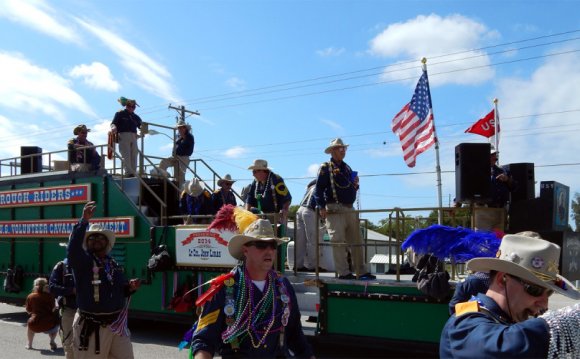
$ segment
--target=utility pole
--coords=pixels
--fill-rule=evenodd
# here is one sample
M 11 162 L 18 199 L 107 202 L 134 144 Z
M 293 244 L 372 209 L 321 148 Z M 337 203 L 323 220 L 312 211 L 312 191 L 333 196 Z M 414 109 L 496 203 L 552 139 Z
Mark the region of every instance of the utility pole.
M 192 111 L 185 109 L 185 106 L 179 106 L 177 107 L 170 104 L 168 107 L 169 109 L 173 109 L 179 112 L 179 120 L 184 121 L 185 121 L 186 115 L 186 114 L 197 115 L 199 116 L 201 114 L 197 111 Z

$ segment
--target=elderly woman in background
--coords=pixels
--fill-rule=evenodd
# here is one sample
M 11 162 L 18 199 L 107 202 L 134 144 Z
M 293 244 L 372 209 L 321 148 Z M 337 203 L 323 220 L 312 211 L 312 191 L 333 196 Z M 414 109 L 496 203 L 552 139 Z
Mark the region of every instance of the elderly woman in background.
M 25 304 L 26 312 L 31 315 L 27 322 L 27 331 L 28 343 L 25 349 L 32 349 L 32 345 L 35 333 L 45 333 L 49 335 L 50 341 L 50 347 L 52 351 L 56 350 L 57 346 L 54 341 L 59 329 L 59 323 L 57 313 L 55 307 L 55 298 L 49 291 L 48 282 L 46 278 L 38 278 L 34 280 L 32 292 L 27 296 Z

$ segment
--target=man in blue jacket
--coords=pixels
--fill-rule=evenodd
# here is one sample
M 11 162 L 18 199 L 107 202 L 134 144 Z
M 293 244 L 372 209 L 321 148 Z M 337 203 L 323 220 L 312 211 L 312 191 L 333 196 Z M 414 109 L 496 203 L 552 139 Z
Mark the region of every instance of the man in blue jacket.
M 91 358 L 133 358 L 133 352 L 130 337 L 130 333 L 127 327 L 128 299 L 140 286 L 139 279 L 126 280 L 123 268 L 117 264 L 109 254 L 115 244 L 115 236 L 113 232 L 105 229 L 98 223 L 89 226 L 89 220 L 93 217 L 96 207 L 94 202 L 88 202 L 84 207 L 82 217 L 74 227 L 70 236 L 67 251 L 67 260 L 74 273 L 78 308 L 73 324 L 73 333 L 76 359 Z
M 547 312 L 549 296 L 555 292 L 574 299 L 580 299 L 580 294 L 569 281 L 558 274 L 560 247 L 540 238 L 518 234 L 504 236 L 497 254 L 497 258 L 476 258 L 469 261 L 466 267 L 475 272 L 490 272 L 490 286 L 485 294 L 481 293 L 471 298 L 468 302 L 458 303 L 455 307 L 455 314 L 447 322 L 442 332 L 440 342 L 440 358 L 496 358 L 500 357 L 527 358 L 537 358 L 580 357 L 580 308 L 578 304 L 552 312 Z
M 265 219 L 258 219 L 249 225 L 244 234 L 233 236 L 228 244 L 228 250 L 231 256 L 244 262 L 228 274 L 221 277 L 220 285 L 202 295 L 207 300 L 203 306 L 191 344 L 191 350 L 195 359 L 210 358 L 217 352 L 223 359 L 230 358 L 264 357 L 271 358 L 288 357 L 290 349 L 297 358 L 315 358 L 302 330 L 298 305 L 295 293 L 289 281 L 272 269 L 278 246 L 283 240 L 275 236 L 271 222 Z
M 176 126 L 178 133 L 178 137 L 175 142 L 172 155 L 170 158 L 163 159 L 159 164 L 159 168 L 164 171 L 170 166 L 173 166 L 174 170 L 174 175 L 179 187 L 185 182 L 185 175 L 190 161 L 190 157 L 194 150 L 194 138 L 191 133 L 191 126 L 183 121 L 179 121 Z

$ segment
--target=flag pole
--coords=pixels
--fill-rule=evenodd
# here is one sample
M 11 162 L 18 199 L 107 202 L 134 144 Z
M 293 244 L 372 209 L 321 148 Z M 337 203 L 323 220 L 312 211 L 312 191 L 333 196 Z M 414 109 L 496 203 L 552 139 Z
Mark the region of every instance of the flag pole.
M 439 144 L 438 137 L 436 133 L 436 129 L 434 117 L 433 113 L 433 129 L 435 140 L 436 164 L 437 185 L 438 193 L 438 224 L 441 225 L 443 221 L 443 215 L 442 208 L 443 204 L 442 199 L 442 189 L 441 172 L 439 150 Z M 421 63 L 422 61 L 422 67 L 423 71 L 427 72 L 427 68 L 426 64 L 427 60 L 426 58 L 422 58 Z M 429 95 L 430 101 L 432 100 L 430 93 Z M 433 111 L 433 107 L 431 103 L 431 111 Z
M 498 105 L 498 99 L 494 97 L 493 103 L 494 101 L 494 122 L 495 134 L 494 138 L 495 142 L 494 144 L 495 148 L 498 153 L 496 156 L 498 165 L 499 165 L 499 130 L 500 126 L 499 126 Z

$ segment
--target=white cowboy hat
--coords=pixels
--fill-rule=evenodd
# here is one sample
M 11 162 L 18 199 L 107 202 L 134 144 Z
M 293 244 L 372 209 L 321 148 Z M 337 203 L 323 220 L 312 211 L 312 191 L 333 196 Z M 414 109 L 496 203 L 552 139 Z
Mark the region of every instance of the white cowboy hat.
M 107 254 L 111 251 L 115 243 L 115 235 L 112 231 L 105 229 L 100 223 L 95 223 L 90 225 L 85 234 L 83 241 L 83 248 L 87 251 L 87 238 L 92 234 L 98 233 L 103 235 L 107 238 L 108 242 L 107 247 Z
M 176 125 L 175 128 L 176 129 L 178 129 L 180 127 L 187 127 L 188 130 L 192 129 L 191 128 L 190 124 L 189 124 L 182 120 L 179 120 Z
M 187 193 L 191 196 L 196 197 L 200 195 L 203 191 L 202 181 L 201 181 L 196 178 L 194 178 L 188 183 L 187 188 Z
M 234 179 L 233 181 L 230 174 L 226 174 L 222 179 L 218 180 L 217 185 L 221 187 L 224 183 L 229 183 L 233 184 L 235 181 Z
M 503 236 L 496 258 L 474 258 L 467 263 L 467 268 L 473 271 L 480 271 L 487 272 L 491 270 L 507 273 L 531 283 L 554 291 L 573 299 L 580 299 L 580 294 L 573 285 L 565 278 L 558 274 L 560 252 L 561 250 L 559 246 L 543 239 L 519 234 Z
M 499 153 L 499 149 L 498 151 L 495 147 L 496 146 L 490 145 L 490 155 L 497 154 Z
M 348 144 L 344 144 L 341 138 L 338 138 L 331 140 L 330 145 L 326 148 L 324 152 L 327 154 L 330 154 L 333 148 L 340 147 L 346 147 L 350 146 Z
M 265 170 L 270 171 L 270 168 L 268 168 L 268 163 L 266 160 L 260 159 L 256 159 L 251 166 L 248 167 L 249 170 Z
M 228 244 L 229 253 L 235 258 L 239 260 L 243 259 L 243 246 L 251 242 L 258 241 L 275 241 L 279 244 L 289 241 L 287 238 L 279 238 L 275 236 L 271 222 L 266 219 L 258 219 L 249 225 L 246 229 L 243 234 L 236 235 L 231 238 Z

